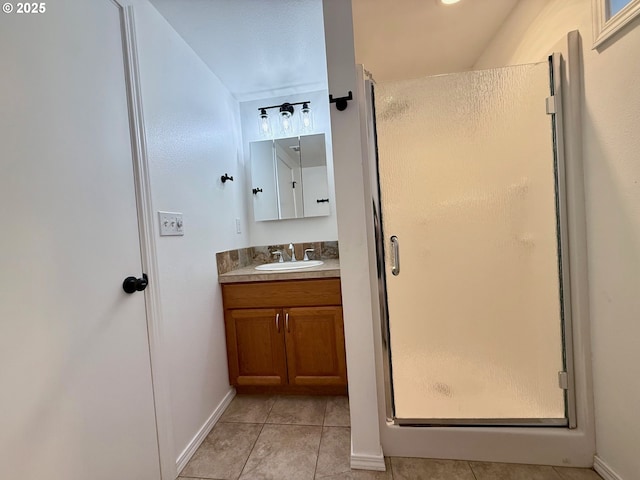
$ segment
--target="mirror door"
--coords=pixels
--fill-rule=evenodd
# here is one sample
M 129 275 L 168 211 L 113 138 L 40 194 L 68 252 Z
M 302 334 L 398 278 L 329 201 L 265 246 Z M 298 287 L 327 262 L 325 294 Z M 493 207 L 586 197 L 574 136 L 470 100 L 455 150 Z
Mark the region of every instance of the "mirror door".
M 252 193 L 255 221 L 278 220 L 308 217 L 326 216 L 330 214 L 328 174 L 326 154 L 326 142 L 324 133 L 304 136 L 254 142 L 250 142 Z
M 253 142 L 250 145 L 252 175 L 252 190 L 254 217 L 257 220 L 273 220 L 279 218 L 277 183 L 275 164 L 275 160 L 273 152 L 273 140 Z
M 324 134 L 300 136 L 301 166 L 302 164 L 302 177 L 304 188 L 304 216 L 308 217 L 325 216 L 330 214 L 329 199 L 328 177 L 326 155 L 325 137 Z

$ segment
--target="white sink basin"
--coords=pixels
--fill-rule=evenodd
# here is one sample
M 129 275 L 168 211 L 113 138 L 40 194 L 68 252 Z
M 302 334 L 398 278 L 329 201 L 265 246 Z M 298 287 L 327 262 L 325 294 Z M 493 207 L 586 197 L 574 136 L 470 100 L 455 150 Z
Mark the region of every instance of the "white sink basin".
M 308 261 L 287 262 L 277 263 L 272 263 L 260 265 L 255 267 L 256 270 L 265 271 L 278 271 L 293 270 L 304 269 L 321 265 L 325 262 L 318 260 L 310 260 Z

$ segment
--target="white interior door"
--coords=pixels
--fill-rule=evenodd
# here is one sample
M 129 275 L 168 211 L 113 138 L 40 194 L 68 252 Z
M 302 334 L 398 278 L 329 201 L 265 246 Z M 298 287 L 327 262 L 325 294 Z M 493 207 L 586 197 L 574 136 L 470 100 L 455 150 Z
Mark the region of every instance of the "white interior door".
M 4 60 L 0 81 L 0 217 L 3 221 L 0 255 L 0 398 L 0 479 L 117 480 L 158 480 L 160 475 L 144 297 L 142 293 L 125 294 L 121 285 L 126 276 L 142 274 L 123 54 L 121 8 L 111 0 L 58 0 L 46 3 L 46 13 L 25 15 L 7 14 L 0 15 L 0 57 Z

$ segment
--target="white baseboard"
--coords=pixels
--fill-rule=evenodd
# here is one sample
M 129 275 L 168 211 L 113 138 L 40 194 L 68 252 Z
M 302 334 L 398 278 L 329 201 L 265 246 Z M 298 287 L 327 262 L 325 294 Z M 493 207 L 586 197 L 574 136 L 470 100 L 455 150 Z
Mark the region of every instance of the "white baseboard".
M 603 477 L 604 480 L 623 480 L 621 476 L 620 476 L 610 467 L 601 459 L 597 455 L 594 458 L 594 469 L 599 475 Z
M 351 450 L 351 456 L 350 465 L 351 469 L 367 470 L 380 471 L 386 471 L 385 459 L 381 448 L 379 449 L 380 453 L 376 455 L 369 455 L 355 454 Z
M 211 415 L 203 425 L 176 460 L 177 471 L 179 475 L 196 451 L 216 424 L 222 414 L 235 396 L 237 392 L 232 387 L 215 409 Z

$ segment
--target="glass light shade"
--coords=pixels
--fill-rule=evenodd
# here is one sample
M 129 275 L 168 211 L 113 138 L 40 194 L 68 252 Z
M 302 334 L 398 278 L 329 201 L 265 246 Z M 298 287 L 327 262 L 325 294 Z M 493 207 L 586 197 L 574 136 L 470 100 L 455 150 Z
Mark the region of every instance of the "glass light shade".
M 265 109 L 262 109 L 259 115 L 258 122 L 259 131 L 261 136 L 270 138 L 272 135 L 271 123 L 268 115 Z
M 313 116 L 310 108 L 306 102 L 302 107 L 301 112 L 300 127 L 303 132 L 313 132 Z
M 280 111 L 280 122 L 281 130 L 282 134 L 291 134 L 293 131 L 293 119 L 292 114 L 288 111 Z

